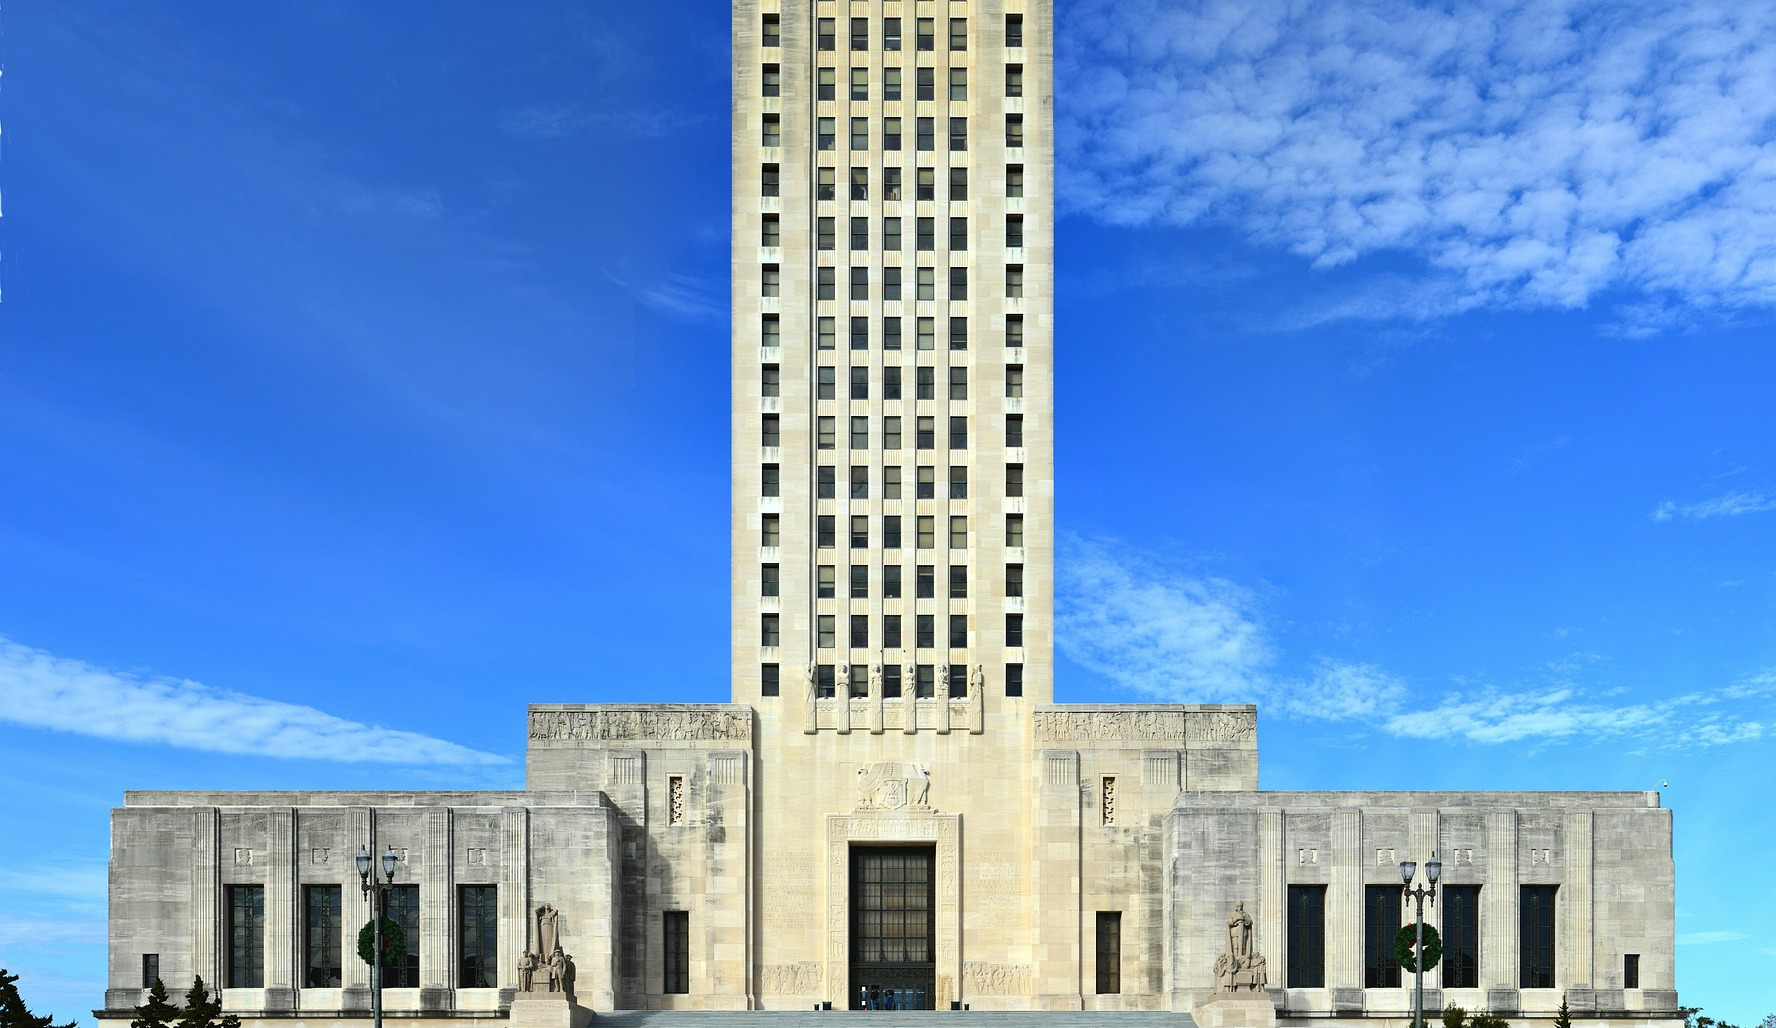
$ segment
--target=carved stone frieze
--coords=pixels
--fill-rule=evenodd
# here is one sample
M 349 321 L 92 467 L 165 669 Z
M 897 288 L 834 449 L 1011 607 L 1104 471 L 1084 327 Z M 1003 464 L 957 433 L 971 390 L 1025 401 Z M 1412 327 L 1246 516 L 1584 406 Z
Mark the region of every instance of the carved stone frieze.
M 856 810 L 868 810 L 929 809 L 928 797 L 931 779 L 929 770 L 925 765 L 901 761 L 873 762 L 857 770 L 858 799 Z
M 1106 742 L 1141 741 L 1250 742 L 1256 739 L 1256 716 L 1250 711 L 1190 711 L 1147 709 L 1101 709 L 1097 710 L 1048 710 L 1035 712 L 1035 738 L 1040 741 L 1083 741 Z
M 624 740 L 660 740 L 693 741 L 720 740 L 751 741 L 752 720 L 750 712 L 727 710 L 619 708 L 575 711 L 569 710 L 531 710 L 529 722 L 529 738 L 533 740 L 588 741 Z
M 804 961 L 795 963 L 763 965 L 759 971 L 759 982 L 760 992 L 765 995 L 816 995 L 820 990 L 821 964 L 815 961 Z
M 964 963 L 963 974 L 968 994 L 980 996 L 1021 996 L 1030 994 L 1030 971 L 1027 965 L 969 961 Z

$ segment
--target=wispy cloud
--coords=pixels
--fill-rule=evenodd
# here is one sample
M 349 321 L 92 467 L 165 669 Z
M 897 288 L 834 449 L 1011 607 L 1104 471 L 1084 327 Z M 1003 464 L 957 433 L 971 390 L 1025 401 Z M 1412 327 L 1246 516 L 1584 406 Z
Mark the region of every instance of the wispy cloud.
M 729 311 L 725 296 L 717 296 L 707 281 L 696 277 L 670 272 L 665 281 L 657 285 L 638 289 L 638 296 L 644 304 L 664 313 L 694 321 L 718 321 L 727 319 Z
M 1742 941 L 1750 937 L 1747 933 L 1727 930 L 1714 930 L 1683 933 L 1676 936 L 1676 944 L 1682 946 L 1709 945 L 1722 943 Z
M 1324 268 L 1383 251 L 1413 253 L 1441 276 L 1401 305 L 1381 296 L 1320 312 L 1315 317 L 1417 316 L 1482 304 L 1577 307 L 1605 294 L 1645 297 L 1636 323 L 1652 325 L 1673 311 L 1769 307 L 1776 297 L 1776 8 L 1720 2 L 1549 5 L 1513 0 L 1430 6 L 1399 0 L 1343 0 L 1305 5 L 1279 0 L 1083 0 L 1065 20 L 1061 75 L 1070 82 L 1061 130 L 1064 204 L 1115 224 L 1225 222 L 1261 244 L 1282 247 Z
M 162 744 L 203 751 L 276 757 L 419 765 L 475 766 L 510 763 L 508 759 L 423 735 L 346 720 L 316 709 L 217 689 L 193 681 L 112 671 L 0 638 L 0 691 L 7 699 L 0 707 L 0 721 L 121 741 Z
M 591 110 L 572 104 L 534 106 L 503 111 L 500 116 L 500 128 L 514 137 L 530 140 L 556 140 L 569 138 L 589 131 L 640 139 L 658 139 L 706 123 L 707 115 L 673 108 L 653 108 L 626 106 Z
M 1661 502 L 1654 510 L 1652 516 L 1655 521 L 1669 521 L 1675 518 L 1697 521 L 1717 517 L 1742 515 L 1776 510 L 1776 499 L 1754 492 L 1730 492 L 1722 496 L 1690 504 L 1678 504 L 1672 501 Z
M 1194 573 L 1103 541 L 1063 538 L 1057 569 L 1057 645 L 1069 659 L 1126 688 L 1174 702 L 1257 702 L 1269 712 L 1297 718 L 1368 722 L 1399 738 L 1462 739 L 1477 743 L 1611 739 L 1655 742 L 1662 745 L 1721 745 L 1776 736 L 1776 714 L 1759 713 L 1776 694 L 1776 672 L 1764 672 L 1718 688 L 1630 704 L 1592 696 L 1569 679 L 1597 659 L 1587 653 L 1548 668 L 1554 683 L 1530 689 L 1483 685 L 1444 693 L 1427 705 L 1403 679 L 1371 663 L 1321 655 L 1302 673 L 1284 672 L 1261 606 L 1252 592 L 1224 579 Z

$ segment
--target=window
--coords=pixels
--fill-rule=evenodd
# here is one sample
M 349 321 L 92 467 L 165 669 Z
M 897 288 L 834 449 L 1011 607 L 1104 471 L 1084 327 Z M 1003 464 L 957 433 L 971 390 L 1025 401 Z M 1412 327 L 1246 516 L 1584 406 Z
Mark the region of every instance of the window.
M 868 636 L 868 615 L 852 614 L 849 620 L 849 647 L 853 649 L 863 649 L 869 647 Z M 868 688 L 862 674 L 855 674 L 851 683 L 852 691 L 855 696 L 859 688 Z
M 902 419 L 898 416 L 886 416 L 884 420 L 883 437 L 883 447 L 887 450 L 896 450 L 901 448 L 901 429 Z M 900 369 L 886 369 L 897 371 Z
M 817 698 L 833 698 L 835 694 L 835 677 L 833 664 L 818 664 L 816 675 L 816 690 Z
M 776 563 L 766 563 L 761 566 L 761 597 L 780 597 L 780 565 Z
M 1444 886 L 1442 904 L 1444 955 L 1442 961 L 1443 988 L 1478 988 L 1478 934 L 1479 886 Z
M 901 18 L 895 17 L 884 19 L 884 49 L 888 51 L 901 51 Z M 899 97 L 889 97 L 889 99 L 896 99 Z
M 303 888 L 306 917 L 304 940 L 304 988 L 339 988 L 342 984 L 341 924 L 342 920 L 342 891 L 340 886 L 312 885 Z
M 1020 613 L 1008 613 L 1005 617 L 1005 646 L 1010 647 L 1021 647 L 1023 643 L 1023 623 L 1024 615 Z
M 1006 119 L 1006 132 L 1005 147 L 1014 149 L 1023 147 L 1024 143 L 1023 118 L 1022 114 L 1007 114 Z
M 949 73 L 949 100 L 954 101 L 967 101 L 967 68 L 952 68 Z
M 901 470 L 899 466 L 890 465 L 883 468 L 883 498 L 897 500 L 901 498 Z M 898 530 L 895 537 L 898 541 Z
M 780 515 L 772 513 L 762 515 L 761 522 L 761 548 L 774 548 L 780 545 Z
M 1024 516 L 1020 514 L 1007 514 L 1005 524 L 1005 545 L 1009 548 L 1020 548 L 1024 546 Z
M 1006 597 L 1020 597 L 1024 596 L 1024 565 L 1020 563 L 1006 564 Z
M 817 149 L 821 151 L 832 151 L 836 149 L 836 119 L 831 117 L 817 118 Z M 1008 133 L 1009 131 L 1009 117 L 1008 119 Z
M 929 351 L 934 349 L 935 323 L 934 319 L 929 317 L 919 317 L 917 321 L 916 327 L 917 333 L 916 344 L 917 350 Z M 927 271 L 931 269 L 921 269 Z
M 764 14 L 763 20 L 761 44 L 766 47 L 780 47 L 780 14 Z
M 964 217 L 951 217 L 949 221 L 949 248 L 953 251 L 968 251 L 968 219 Z
M 849 597 L 856 599 L 867 599 L 869 595 L 868 582 L 868 573 L 869 569 L 867 565 L 851 565 L 849 571 Z M 862 521 L 867 524 L 867 518 L 859 517 L 853 519 L 854 529 L 854 546 L 866 546 L 868 542 L 860 543 L 855 543 L 855 527 L 857 522 Z M 867 527 L 862 535 L 867 539 Z
M 781 279 L 780 266 L 776 264 L 764 264 L 761 268 L 761 296 L 766 297 L 776 297 L 780 295 L 781 285 Z
M 915 697 L 920 698 L 930 698 L 934 696 L 935 677 L 933 665 L 918 665 L 915 671 Z M 921 616 L 928 620 L 930 616 Z
M 967 23 L 966 18 L 951 18 L 949 22 L 949 50 L 954 51 L 964 51 L 968 50 Z
M 884 597 L 897 599 L 902 597 L 902 568 L 897 564 L 884 566 Z M 898 518 L 896 522 L 895 535 L 895 549 L 899 544 Z M 898 639 L 898 617 L 895 621 L 896 636 Z M 890 645 L 899 646 L 898 641 Z
M 768 197 L 776 197 L 780 195 L 780 172 L 779 165 L 775 163 L 766 163 L 761 166 L 761 196 Z
M 835 325 L 833 317 L 820 317 L 816 319 L 817 349 L 830 350 L 834 348 L 835 342 Z
M 779 365 L 768 363 L 761 366 L 761 395 L 765 397 L 776 397 L 780 395 L 781 378 Z
M 1006 427 L 1005 431 L 1006 441 L 1005 445 L 1009 448 L 1020 448 L 1024 445 L 1023 436 L 1023 416 L 1016 414 L 1006 415 Z
M 961 301 L 968 299 L 968 268 L 964 266 L 949 268 L 949 299 L 953 301 Z
M 1024 394 L 1024 367 L 1020 365 L 1008 365 L 1006 369 L 1005 394 L 1007 398 L 1021 398 Z
M 1005 71 L 1005 96 L 1010 97 L 1023 97 L 1023 64 L 1006 64 Z
M 869 368 L 861 366 L 854 366 L 849 371 L 850 383 L 849 394 L 851 399 L 869 399 Z
M 818 417 L 817 422 L 817 448 L 826 450 L 835 449 L 835 419 L 831 417 Z
M 884 517 L 884 537 L 883 544 L 885 549 L 897 549 L 901 547 L 901 517 L 897 515 L 889 515 Z
M 1022 248 L 1024 244 L 1024 217 L 1020 214 L 1011 214 L 1006 217 L 1006 247 Z
M 761 697 L 774 697 L 780 695 L 780 666 L 776 663 L 762 663 L 761 668 Z
M 836 598 L 836 568 L 832 565 L 818 565 L 817 570 L 817 588 L 816 597 L 822 599 L 831 599 Z
M 459 895 L 459 988 L 497 988 L 499 963 L 497 886 L 460 886 Z
M 868 217 L 856 216 L 850 219 L 850 249 L 854 251 L 867 250 L 869 246 Z M 861 280 L 865 285 L 865 295 L 861 297 L 853 296 L 852 299 L 867 299 L 867 268 L 853 268 L 852 273 L 852 282 L 855 287 Z
M 951 168 L 949 175 L 950 187 L 949 198 L 953 201 L 966 201 L 968 197 L 968 168 Z
M 935 249 L 935 218 L 921 217 L 916 220 L 916 249 L 920 251 L 931 251 Z M 934 271 L 929 268 L 920 268 L 919 273 L 920 286 L 924 287 L 927 283 L 934 283 Z M 927 295 L 927 290 L 921 287 L 919 299 L 934 299 L 934 295 Z
M 916 520 L 916 544 L 919 549 L 931 549 L 935 547 L 935 516 L 919 516 Z
M 916 398 L 920 400 L 930 400 L 935 399 L 935 368 L 921 366 L 916 369 Z
M 1520 939 L 1521 973 L 1519 988 L 1555 988 L 1556 909 L 1557 887 L 1545 885 L 1521 886 Z
M 966 698 L 968 670 L 965 664 L 954 663 L 949 665 L 949 698 Z M 952 629 L 952 647 L 958 646 L 954 641 L 953 631 L 958 616 L 952 615 L 951 619 Z
M 418 885 L 397 885 L 390 890 L 386 902 L 387 917 L 403 929 L 405 955 L 402 962 L 383 968 L 382 979 L 385 988 L 418 988 L 420 984 L 420 908 L 420 890 Z
M 861 466 L 852 466 L 851 470 L 849 495 L 851 499 L 868 499 L 868 468 Z M 868 544 L 856 541 L 856 521 L 854 517 L 853 521 L 854 533 L 852 546 L 862 546 Z
M 950 416 L 949 421 L 949 450 L 966 450 L 968 447 L 967 416 Z
M 1096 912 L 1096 993 L 1101 994 L 1120 994 L 1121 912 Z
M 916 617 L 916 635 L 915 644 L 917 648 L 931 648 L 935 646 L 935 615 L 923 614 Z M 932 696 L 929 690 L 918 693 L 922 696 Z
M 1400 928 L 1401 912 L 1401 887 L 1392 885 L 1370 885 L 1365 887 L 1364 951 L 1365 955 L 1364 986 L 1368 988 L 1398 988 L 1400 984 L 1400 968 L 1393 956 L 1394 940 Z
M 915 428 L 916 448 L 922 450 L 935 449 L 935 418 L 926 416 L 915 418 Z
M 1024 665 L 1020 663 L 1007 663 L 1005 667 L 1005 696 L 1010 697 L 1023 697 L 1023 679 Z
M 761 466 L 761 496 L 766 497 L 780 497 L 780 466 L 775 463 L 768 463 Z
M 968 569 L 966 565 L 951 565 L 949 569 L 949 599 L 966 599 L 968 592 Z
M 917 467 L 916 494 L 916 499 L 935 499 L 935 468 L 926 466 Z
M 916 121 L 916 149 L 920 151 L 935 151 L 935 119 L 930 117 L 918 117 Z
M 900 168 L 884 168 L 884 196 L 886 200 L 895 201 L 902 201 L 902 173 Z M 898 120 L 896 120 L 897 147 L 898 149 Z
M 766 97 L 777 97 L 781 95 L 781 75 L 780 66 L 775 63 L 767 63 L 762 66 L 762 95 Z
M 961 401 L 968 399 L 968 370 L 964 367 L 951 367 L 949 371 L 949 399 L 955 401 Z
M 869 342 L 869 318 L 865 315 L 853 315 L 850 319 L 849 344 L 852 351 L 868 350 Z M 852 300 L 867 300 L 867 269 L 853 269 L 850 295 Z
M 780 634 L 779 615 L 775 613 L 763 613 L 761 617 L 761 647 L 777 647 L 780 643 Z
M 1024 166 L 1020 164 L 1007 165 L 1006 174 L 1006 194 L 1008 198 L 1022 198 L 1024 194 Z
M 950 117 L 949 122 L 949 151 L 967 151 L 967 117 Z
M 779 147 L 781 143 L 781 127 L 780 114 L 764 114 L 762 121 L 762 133 L 761 144 L 766 147 Z
M 817 221 L 817 248 L 821 250 L 835 250 L 836 236 L 836 230 L 835 219 L 831 217 L 819 217 Z M 828 281 L 830 281 L 830 269 L 819 269 L 828 272 Z
M 935 171 L 931 168 L 918 168 L 917 172 L 916 187 L 916 199 L 920 201 L 931 201 L 935 199 Z
M 949 318 L 949 348 L 953 351 L 966 351 L 968 342 L 968 320 L 966 316 L 957 315 Z
M 883 149 L 889 151 L 898 151 L 902 148 L 901 141 L 902 130 L 901 123 L 901 118 L 897 117 L 884 117 Z M 899 196 L 891 192 L 885 198 L 891 200 L 898 200 Z
M 828 167 L 819 167 L 817 171 L 816 200 L 836 200 L 836 172 L 834 168 Z
M 834 649 L 836 642 L 836 619 L 834 615 L 819 615 L 816 620 L 817 626 L 817 648 L 826 649 Z M 832 686 L 829 681 L 824 696 L 832 696 Z
M 1324 968 L 1325 936 L 1325 886 L 1290 885 L 1288 889 L 1286 934 L 1288 947 L 1286 988 L 1323 988 L 1325 983 Z
M 952 515 L 949 521 L 949 548 L 954 549 L 967 549 L 967 517 L 958 515 Z
M 916 590 L 916 598 L 928 599 L 935 598 L 935 584 L 934 565 L 919 565 L 917 569 Z M 920 646 L 928 647 L 933 646 L 935 642 L 930 641 L 931 635 L 922 629 L 920 634 L 921 638 Z
M 664 911 L 663 916 L 663 991 L 668 994 L 689 994 L 689 955 L 690 949 L 688 924 L 689 916 L 688 911 Z
M 264 890 L 262 886 L 237 886 L 228 886 L 228 917 L 229 959 L 227 988 L 262 988 L 264 983 Z
M 967 467 L 963 466 L 950 467 L 949 478 L 949 499 L 967 499 Z
M 916 20 L 916 48 L 920 51 L 933 51 L 935 47 L 935 28 L 934 19 L 928 18 L 921 18 Z M 920 97 L 925 100 L 930 97 Z
M 850 149 L 854 151 L 868 150 L 869 146 L 868 117 L 852 117 L 850 121 Z
M 1005 47 L 1020 47 L 1024 46 L 1023 37 L 1023 14 L 1007 14 L 1005 22 Z
M 897 217 L 885 217 L 883 223 L 883 249 L 887 251 L 899 251 L 901 247 L 901 219 Z M 892 269 L 898 286 L 899 268 Z M 885 298 L 897 299 L 899 297 L 886 297 Z
M 826 365 L 816 367 L 816 400 L 831 400 L 835 398 L 836 368 Z
M 836 41 L 836 33 L 835 20 L 831 18 L 819 18 L 817 22 L 817 49 L 823 51 L 831 51 L 835 49 Z
M 1023 478 L 1024 466 L 1020 464 L 1006 464 L 1006 490 L 1005 495 L 1009 497 L 1022 497 L 1024 493 L 1024 483 Z
M 885 698 L 898 698 L 901 694 L 900 664 L 885 664 L 883 672 L 883 694 Z M 888 648 L 899 648 L 901 644 L 900 639 L 900 617 L 896 615 L 887 615 L 884 619 L 884 646 Z
M 850 22 L 850 48 L 854 51 L 864 51 L 869 49 L 869 42 L 868 19 L 863 17 L 851 17 Z
M 901 267 L 885 267 L 883 271 L 883 300 L 888 301 L 901 301 Z M 886 349 L 900 349 L 900 316 L 886 316 L 884 320 L 884 345 Z M 887 341 L 892 339 L 892 345 Z M 898 238 L 894 241 L 898 244 Z
M 761 345 L 765 347 L 775 347 L 780 345 L 780 319 L 778 314 L 772 313 L 761 315 Z
M 1011 314 L 1006 317 L 1005 339 L 1007 348 L 1020 348 L 1024 346 L 1024 319 L 1022 314 Z
M 156 982 L 160 981 L 159 962 L 159 955 L 155 953 L 144 953 L 141 962 L 142 969 L 141 988 L 150 990 Z
M 1006 298 L 1022 298 L 1024 294 L 1024 265 L 1006 265 Z
M 1623 987 L 1626 989 L 1640 989 L 1640 956 L 1636 954 L 1624 954 Z
M 868 177 L 869 173 L 867 168 L 851 168 L 850 173 L 850 199 L 855 200 L 868 200 Z M 865 228 L 865 237 L 867 240 L 867 228 Z
M 834 515 L 818 515 L 816 519 L 817 546 L 821 548 L 830 548 L 836 545 L 836 531 Z
M 768 448 L 774 448 L 780 446 L 779 423 L 779 414 L 763 414 L 762 418 L 761 431 L 761 446 Z
M 816 468 L 816 499 L 836 499 L 836 469 L 829 465 L 821 465 Z

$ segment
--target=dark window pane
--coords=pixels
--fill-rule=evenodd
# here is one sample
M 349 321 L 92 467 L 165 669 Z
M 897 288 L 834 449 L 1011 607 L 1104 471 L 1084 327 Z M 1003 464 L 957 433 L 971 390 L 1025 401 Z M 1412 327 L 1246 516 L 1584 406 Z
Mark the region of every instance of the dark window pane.
M 493 886 L 463 886 L 459 892 L 459 988 L 498 988 L 498 917 L 497 888 Z
M 262 886 L 229 886 L 228 891 L 228 922 L 229 956 L 227 988 L 262 988 L 264 984 L 264 890 Z
M 1292 886 L 1288 888 L 1287 910 L 1288 966 L 1287 988 L 1324 988 L 1325 925 L 1324 920 L 1325 886 Z
M 401 961 L 386 967 L 383 972 L 383 987 L 388 988 L 418 988 L 420 984 L 419 973 L 420 929 L 418 885 L 397 885 L 390 890 L 386 902 L 386 916 L 402 928 L 405 952 Z M 350 942 L 355 951 L 355 937 Z
M 1444 988 L 1478 988 L 1478 912 L 1480 886 L 1447 886 L 1441 899 L 1443 923 L 1442 936 L 1444 951 L 1441 964 Z
M 1393 956 L 1394 939 L 1400 927 L 1401 915 L 1401 886 L 1372 886 L 1365 887 L 1365 988 L 1398 988 L 1400 983 L 1400 969 Z
M 1120 994 L 1121 917 L 1121 912 L 1098 912 L 1096 916 L 1096 993 L 1101 994 Z
M 663 915 L 663 991 L 668 994 L 689 994 L 689 948 L 688 911 L 665 911 Z
M 306 912 L 304 946 L 304 988 L 340 988 L 342 983 L 341 939 L 342 925 L 342 890 L 340 886 L 308 886 L 303 889 Z
M 1555 988 L 1556 886 L 1521 886 L 1520 939 L 1521 973 L 1520 988 Z

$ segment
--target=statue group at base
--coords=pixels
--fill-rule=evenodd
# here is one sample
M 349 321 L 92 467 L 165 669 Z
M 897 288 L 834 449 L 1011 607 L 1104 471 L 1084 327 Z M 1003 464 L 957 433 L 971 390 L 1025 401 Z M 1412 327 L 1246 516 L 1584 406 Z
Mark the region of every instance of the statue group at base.
M 516 970 L 517 989 L 509 1013 L 509 1028 L 581 1028 L 590 1022 L 591 1012 L 574 1003 L 574 968 L 572 956 L 564 951 L 559 937 L 559 912 L 550 905 L 545 904 L 536 910 L 535 922 L 537 946 L 535 950 L 527 949 L 520 955 Z
M 1194 1016 L 1201 1028 L 1275 1028 L 1275 1007 L 1267 991 L 1268 975 L 1265 958 L 1256 952 L 1253 941 L 1253 920 L 1240 900 L 1226 921 L 1223 952 L 1214 963 L 1215 986 L 1211 999 L 1197 1007 Z

